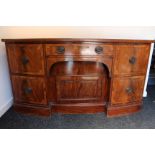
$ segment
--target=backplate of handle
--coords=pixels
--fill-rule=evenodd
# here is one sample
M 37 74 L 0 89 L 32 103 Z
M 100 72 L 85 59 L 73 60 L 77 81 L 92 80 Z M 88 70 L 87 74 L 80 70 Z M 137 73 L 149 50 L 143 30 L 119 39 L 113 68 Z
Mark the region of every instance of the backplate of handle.
M 27 95 L 32 93 L 32 88 L 28 87 L 24 88 L 24 93 L 27 94 Z
M 126 92 L 129 94 L 133 93 L 134 89 L 133 91 L 133 88 L 129 87 L 127 89 L 126 87 Z
M 25 65 L 29 63 L 29 58 L 27 56 L 23 56 L 21 59 L 23 64 Z
M 57 49 L 57 53 L 62 54 L 65 52 L 65 47 L 63 46 L 58 46 Z
M 99 54 L 103 53 L 103 47 L 99 46 L 98 45 L 95 49 L 95 51 L 98 55 Z
M 136 57 L 132 56 L 129 60 L 130 65 L 131 64 L 135 64 L 136 62 Z

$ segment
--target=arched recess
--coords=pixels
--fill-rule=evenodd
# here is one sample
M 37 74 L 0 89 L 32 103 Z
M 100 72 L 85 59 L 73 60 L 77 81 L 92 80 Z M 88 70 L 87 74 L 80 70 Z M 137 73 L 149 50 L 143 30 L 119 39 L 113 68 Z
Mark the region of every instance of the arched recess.
M 79 104 L 84 102 L 87 104 L 89 103 L 93 105 L 96 104 L 100 104 L 100 106 L 103 106 L 108 103 L 109 99 L 109 95 L 111 75 L 112 59 L 106 58 L 73 58 L 63 58 L 60 57 L 56 58 L 48 58 L 47 63 L 47 74 L 49 78 L 48 79 L 48 93 L 49 91 L 48 98 L 49 102 L 59 104 L 66 104 L 70 103 L 70 104 L 74 103 Z
M 67 62 L 65 61 L 72 62 L 76 61 L 87 62 L 97 62 L 101 63 L 107 68 L 108 72 L 108 75 L 111 79 L 112 71 L 112 58 L 98 57 L 94 58 L 88 57 L 81 57 L 83 58 L 79 57 L 81 58 L 77 57 L 70 57 L 64 58 L 59 57 L 57 58 L 48 58 L 47 63 L 47 75 L 50 76 L 50 72 L 51 68 L 55 63 L 62 62 Z
M 50 77 L 53 76 L 79 76 L 77 75 L 84 76 L 104 76 L 108 78 L 109 78 L 109 71 L 107 67 L 107 66 L 100 62 L 84 61 L 60 61 L 62 62 L 57 62 L 53 64 L 50 68 L 49 73 Z

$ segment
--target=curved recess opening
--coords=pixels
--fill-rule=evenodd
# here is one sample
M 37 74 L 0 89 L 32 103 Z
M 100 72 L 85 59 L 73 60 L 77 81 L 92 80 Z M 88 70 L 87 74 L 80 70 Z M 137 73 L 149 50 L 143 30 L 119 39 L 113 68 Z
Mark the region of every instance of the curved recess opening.
M 51 66 L 50 70 L 50 74 L 51 76 L 58 75 L 56 76 L 61 75 L 87 75 L 91 76 L 100 75 L 108 77 L 109 75 L 109 71 L 107 67 L 107 66 L 102 63 L 98 62 L 81 61 L 65 61 L 61 62 L 58 62 Z
M 58 62 L 52 65 L 50 69 L 49 85 L 48 86 L 49 92 L 51 92 L 49 95 L 49 100 L 58 104 L 82 104 L 83 106 L 89 103 L 94 106 L 95 105 L 100 104 L 100 106 L 104 106 L 107 102 L 109 98 L 110 79 L 109 72 L 107 66 L 102 63 L 98 62 L 86 61 L 61 61 L 63 62 Z

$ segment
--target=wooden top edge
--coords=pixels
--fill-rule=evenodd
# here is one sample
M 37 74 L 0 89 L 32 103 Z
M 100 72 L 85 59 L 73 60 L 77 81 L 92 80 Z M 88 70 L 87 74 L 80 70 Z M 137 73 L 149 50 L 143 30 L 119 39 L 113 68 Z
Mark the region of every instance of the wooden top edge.
M 31 38 L 29 39 L 1 39 L 2 42 L 11 43 L 39 43 L 54 42 L 95 42 L 110 43 L 154 43 L 155 41 L 155 40 L 143 40 L 127 39 L 100 39 L 84 38 Z

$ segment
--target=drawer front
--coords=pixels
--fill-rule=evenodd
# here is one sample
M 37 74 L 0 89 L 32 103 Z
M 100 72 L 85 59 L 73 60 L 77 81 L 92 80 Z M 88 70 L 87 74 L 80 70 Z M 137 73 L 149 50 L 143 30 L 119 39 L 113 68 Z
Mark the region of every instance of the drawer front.
M 10 67 L 12 73 L 17 73 L 30 74 L 43 75 L 44 73 L 44 63 L 43 52 L 43 48 L 41 44 L 9 44 L 11 45 L 7 45 L 8 55 L 9 59 Z
M 36 104 L 43 104 L 43 105 L 47 104 L 46 100 L 45 83 L 43 78 L 37 77 L 32 77 L 16 76 L 12 76 L 13 89 L 16 101 L 29 103 Z
M 65 55 L 75 55 L 88 56 L 95 55 L 93 56 L 101 55 L 105 55 L 112 56 L 113 54 L 113 45 L 109 44 L 46 44 L 46 54 L 47 56 L 54 55 L 58 56 Z
M 114 78 L 112 81 L 112 88 L 111 99 L 111 103 L 114 105 L 121 104 L 125 104 L 130 102 L 139 101 L 142 99 L 142 98 L 144 83 L 145 78 L 142 76 L 136 76 L 138 77 L 124 78 Z
M 125 74 L 134 75 L 145 74 L 148 62 L 149 55 L 150 45 L 144 44 L 146 45 L 120 45 L 116 46 L 116 52 L 114 66 L 114 74 L 116 75 L 120 75 Z

